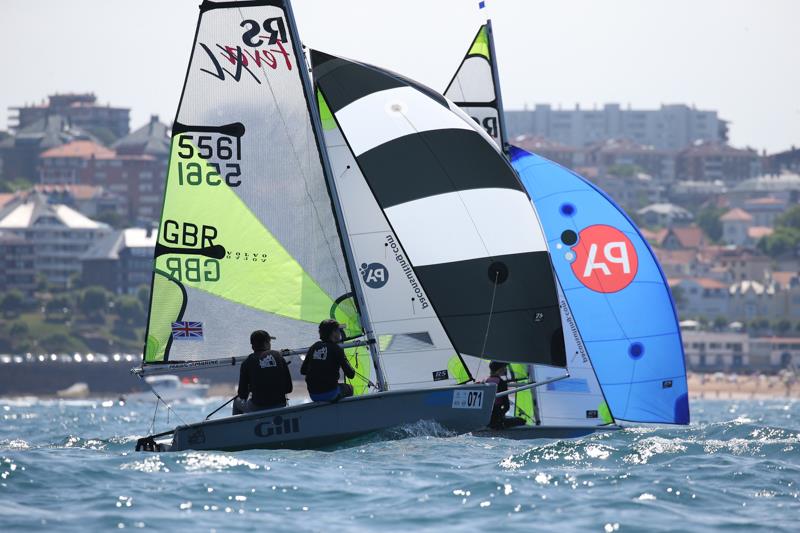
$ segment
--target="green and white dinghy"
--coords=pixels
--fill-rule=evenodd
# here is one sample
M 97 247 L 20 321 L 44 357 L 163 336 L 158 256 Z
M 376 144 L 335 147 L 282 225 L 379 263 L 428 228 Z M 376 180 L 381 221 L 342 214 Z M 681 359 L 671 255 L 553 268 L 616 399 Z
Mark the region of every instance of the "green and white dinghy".
M 413 263 L 415 256 L 387 226 L 387 210 L 371 196 L 342 199 L 353 192 L 331 172 L 318 105 L 288 0 L 204 1 L 202 5 L 188 70 L 172 134 L 172 145 L 156 250 L 143 363 L 134 373 L 141 376 L 231 365 L 234 380 L 251 331 L 263 328 L 276 335 L 281 346 L 302 347 L 314 343 L 318 322 L 331 316 L 348 325 L 347 353 L 356 368 L 356 396 L 333 403 L 313 403 L 202 421 L 140 439 L 139 449 L 156 450 L 275 448 L 322 446 L 425 419 L 457 434 L 480 428 L 488 422 L 495 394 L 495 385 L 471 382 L 460 352 L 473 349 L 484 334 L 464 326 L 450 312 L 444 320 L 437 309 L 454 309 L 453 296 L 474 291 L 482 297 L 473 307 L 475 324 L 491 315 L 491 254 L 469 250 L 482 271 L 433 268 L 434 275 L 423 280 Z M 410 205 L 403 216 L 425 216 L 425 206 Z M 407 236 L 421 256 L 429 242 L 416 243 L 413 231 Z M 468 237 L 477 242 L 484 228 L 478 225 Z M 455 174 L 454 169 L 437 167 L 436 172 Z M 497 316 L 492 324 L 505 324 Z

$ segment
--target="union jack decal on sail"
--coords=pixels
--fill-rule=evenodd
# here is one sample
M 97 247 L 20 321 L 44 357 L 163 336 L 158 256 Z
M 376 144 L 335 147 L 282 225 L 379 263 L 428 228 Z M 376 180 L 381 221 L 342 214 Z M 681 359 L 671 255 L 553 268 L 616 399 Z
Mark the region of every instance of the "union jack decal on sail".
M 202 322 L 183 321 L 181 322 L 173 322 L 171 326 L 172 330 L 172 336 L 173 340 L 194 340 L 203 341 L 203 335 Z

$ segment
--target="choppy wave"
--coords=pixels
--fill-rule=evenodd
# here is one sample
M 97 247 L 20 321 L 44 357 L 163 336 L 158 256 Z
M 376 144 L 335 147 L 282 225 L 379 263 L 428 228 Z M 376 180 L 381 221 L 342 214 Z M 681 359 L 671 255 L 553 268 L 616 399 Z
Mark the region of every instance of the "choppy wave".
M 277 530 L 424 530 L 692 531 L 740 530 L 796 531 L 800 508 L 800 402 L 694 402 L 693 426 L 634 428 L 572 440 L 517 441 L 450 434 L 436 424 L 420 422 L 323 451 L 192 452 L 147 454 L 132 451 L 138 434 L 145 434 L 154 420 L 151 406 L 91 401 L 74 402 L 25 400 L 0 404 L 0 530 L 97 530 L 126 528 L 250 530 L 259 527 Z M 181 405 L 167 422 L 162 411 L 156 418 L 156 430 L 174 427 L 176 415 L 192 421 L 204 417 L 210 405 Z

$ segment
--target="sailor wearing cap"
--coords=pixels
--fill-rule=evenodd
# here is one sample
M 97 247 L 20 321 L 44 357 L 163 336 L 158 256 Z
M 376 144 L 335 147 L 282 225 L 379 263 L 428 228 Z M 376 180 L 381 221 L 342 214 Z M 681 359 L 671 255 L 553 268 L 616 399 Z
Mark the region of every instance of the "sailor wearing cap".
M 285 406 L 287 402 L 286 397 L 293 389 L 292 379 L 286 362 L 279 352 L 271 349 L 271 340 L 276 339 L 263 330 L 258 330 L 251 333 L 250 340 L 253 351 L 241 365 L 238 392 L 233 404 L 233 415 Z
M 353 395 L 353 389 L 351 385 L 343 383 L 338 383 L 341 369 L 349 380 L 355 377 L 355 371 L 346 358 L 344 351 L 338 343 L 342 341 L 341 329 L 346 327 L 331 319 L 325 319 L 319 325 L 319 332 L 320 340 L 310 347 L 302 364 L 301 373 L 306 376 L 307 387 L 312 401 L 335 401 L 341 398 Z

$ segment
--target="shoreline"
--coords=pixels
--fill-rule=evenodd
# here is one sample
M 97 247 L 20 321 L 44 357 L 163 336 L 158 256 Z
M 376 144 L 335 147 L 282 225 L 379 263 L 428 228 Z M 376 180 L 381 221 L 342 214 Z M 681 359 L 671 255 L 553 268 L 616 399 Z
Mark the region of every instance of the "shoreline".
M 800 379 L 796 379 L 791 376 L 758 376 L 727 374 L 700 374 L 691 372 L 687 374 L 690 400 L 789 400 L 800 399 Z M 56 394 L 0 394 L 0 400 L 14 400 L 35 398 L 44 400 L 77 399 L 118 400 L 125 397 L 127 393 L 90 393 L 86 396 L 69 398 L 61 397 Z M 236 382 L 227 383 L 211 383 L 205 398 L 229 398 L 236 393 Z M 294 391 L 288 397 L 294 400 L 300 400 L 308 397 L 305 380 L 293 380 Z

